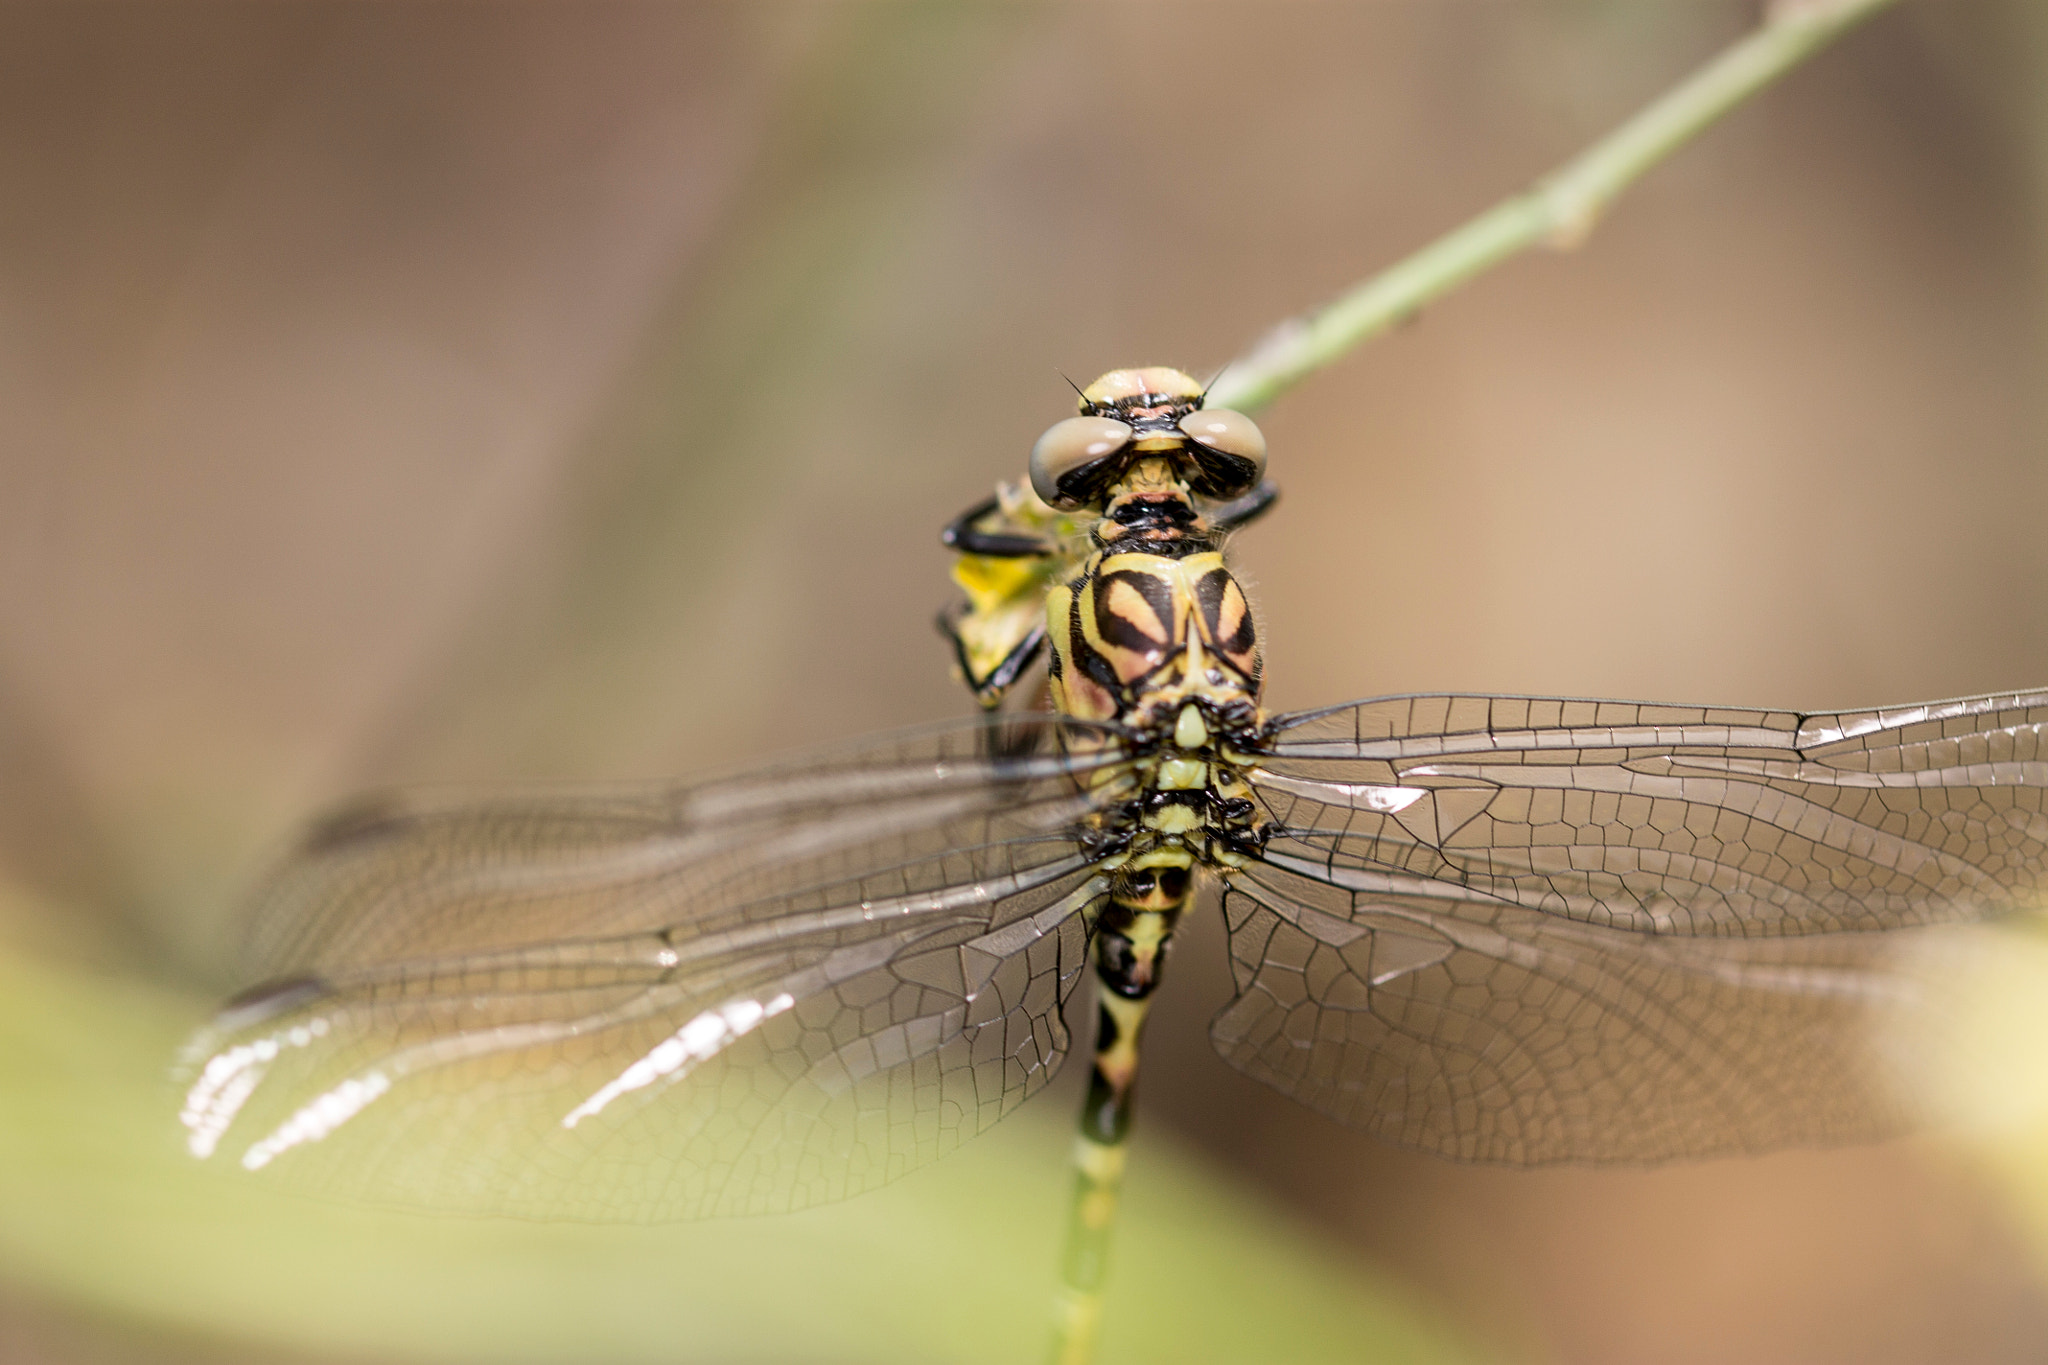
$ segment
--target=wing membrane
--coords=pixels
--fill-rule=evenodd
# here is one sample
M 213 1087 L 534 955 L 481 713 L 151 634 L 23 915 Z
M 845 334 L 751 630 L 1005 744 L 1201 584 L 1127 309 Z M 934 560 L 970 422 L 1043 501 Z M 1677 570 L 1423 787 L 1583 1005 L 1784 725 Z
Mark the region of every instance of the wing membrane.
M 1508 1163 L 1641 1162 L 1886 1137 L 1911 1127 L 1917 1110 L 1894 1083 L 1883 1043 L 1938 1023 L 1913 970 L 1915 941 L 1940 929 L 1749 938 L 1650 936 L 1501 903 L 1357 895 L 1277 869 L 1254 867 L 1233 881 L 1224 898 L 1239 996 L 1212 1024 L 1212 1041 L 1230 1064 L 1337 1119 L 1408 1147 L 1461 1159 Z
M 878 737 L 762 769 L 707 781 L 402 793 L 375 799 L 318 825 L 259 891 L 249 932 L 251 974 L 274 976 L 351 965 L 707 923 L 749 901 L 771 916 L 776 895 L 794 888 L 848 879 L 954 848 L 1061 830 L 1093 803 L 1073 779 L 1121 757 L 1115 746 L 1087 756 L 1069 752 L 1066 741 L 1085 729 L 1093 739 L 1114 732 L 1039 715 L 967 722 Z
M 1977 917 L 2040 905 L 2047 887 L 2048 694 L 2027 692 L 1836 716 L 1558 699 L 1439 696 L 1374 700 L 1276 721 L 1270 756 L 1254 779 L 1284 836 L 1274 847 L 1279 857 L 1321 863 L 1320 878 L 1353 890 L 1495 900 L 1596 924 L 1662 934 L 1744 936 L 1880 929 Z
M 394 807 L 321 834 L 272 882 L 271 960 L 291 975 L 229 1007 L 194 1047 L 185 1119 L 195 1153 L 220 1153 L 318 1192 L 468 1212 L 641 1221 L 792 1208 L 870 1188 L 935 1157 L 1007 1112 L 1049 1078 L 1069 1046 L 1059 1010 L 1080 973 L 1099 880 L 1074 835 L 1075 821 L 1116 789 L 1087 792 L 1074 774 L 1091 762 L 1063 752 L 1048 721 L 1023 744 L 1007 721 L 998 745 L 985 724 L 895 739 L 719 784 Z
M 1452 696 L 1387 698 L 1278 719 L 1253 783 L 1274 824 L 1262 862 L 1236 877 L 1225 897 L 1240 995 L 1213 1025 L 1215 1043 L 1231 1063 L 1331 1115 L 1407 1145 L 1459 1158 L 1508 1162 L 1641 1161 L 1882 1136 L 1908 1125 L 1912 1106 L 1890 1087 L 1880 1040 L 1909 1035 L 1927 1004 L 1911 965 L 1937 927 L 2038 908 L 2048 899 L 2048 694 L 2024 693 L 1834 715 L 1558 699 Z

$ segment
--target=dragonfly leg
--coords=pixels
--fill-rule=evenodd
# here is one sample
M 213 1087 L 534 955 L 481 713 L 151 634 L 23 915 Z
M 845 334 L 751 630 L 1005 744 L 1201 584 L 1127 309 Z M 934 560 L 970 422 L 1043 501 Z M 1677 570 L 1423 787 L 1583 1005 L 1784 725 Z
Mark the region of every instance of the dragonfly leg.
M 940 540 L 943 545 L 962 554 L 993 558 L 1049 557 L 1057 553 L 1057 545 L 1042 536 L 1034 534 L 1017 534 L 981 529 L 977 523 L 999 512 L 1000 500 L 996 497 L 990 497 L 968 509 L 941 529 Z
M 1142 1028 L 1161 973 L 1167 945 L 1187 896 L 1189 877 L 1186 866 L 1163 866 L 1126 872 L 1096 928 L 1094 957 L 1098 992 L 1098 1029 L 1088 1092 L 1082 1108 L 1074 1152 L 1075 1180 L 1055 1311 L 1054 1365 L 1085 1365 L 1093 1358 L 1106 1275 L 1108 1246 L 1118 1206 L 1132 1116 Z
M 992 710 L 1001 704 L 1005 695 L 1044 650 L 1047 637 L 1044 624 L 1037 624 L 998 662 L 984 675 L 977 672 L 971 648 L 959 625 L 960 620 L 970 614 L 964 602 L 939 613 L 936 624 L 940 632 L 951 644 L 961 676 L 984 709 Z
M 1210 524 L 1219 532 L 1233 531 L 1251 522 L 1270 509 L 1279 496 L 1278 486 L 1270 479 L 1261 482 L 1250 491 L 1236 498 L 1213 506 L 1208 513 Z

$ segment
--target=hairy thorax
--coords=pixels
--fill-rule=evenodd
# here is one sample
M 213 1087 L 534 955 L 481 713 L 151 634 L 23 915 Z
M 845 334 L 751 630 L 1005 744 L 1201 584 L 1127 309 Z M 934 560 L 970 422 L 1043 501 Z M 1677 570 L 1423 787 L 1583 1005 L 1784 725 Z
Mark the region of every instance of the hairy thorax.
M 1209 865 L 1223 871 L 1233 866 L 1254 834 L 1242 747 L 1259 725 L 1260 654 L 1256 627 L 1244 594 L 1200 522 L 1160 535 L 1116 536 L 1083 563 L 1073 578 L 1050 589 L 1045 606 L 1051 649 L 1049 684 L 1054 707 L 1079 719 L 1115 723 L 1144 735 L 1137 772 L 1121 775 L 1139 793 L 1123 812 L 1138 819 L 1104 822 L 1130 831 L 1111 856 L 1123 855 L 1131 868 Z

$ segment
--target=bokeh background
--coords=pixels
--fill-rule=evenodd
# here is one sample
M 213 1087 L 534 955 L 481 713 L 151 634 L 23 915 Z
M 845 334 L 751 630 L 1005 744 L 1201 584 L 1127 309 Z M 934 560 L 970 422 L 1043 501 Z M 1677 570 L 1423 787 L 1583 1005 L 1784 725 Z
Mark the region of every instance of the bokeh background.
M 235 976 L 238 897 L 298 822 L 355 789 L 403 781 L 683 774 L 967 708 L 929 621 L 950 590 L 934 529 L 1021 462 L 1078 381 L 1119 363 L 1215 367 L 1260 333 L 1529 181 L 1629 113 L 1754 21 L 1745 2 L 1412 0 L 1355 3 L 796 4 L 708 5 L 12 5 L 0 11 L 0 1361 L 1033 1360 L 1064 1196 L 1071 1084 L 941 1166 L 853 1204 L 795 1218 L 645 1231 L 414 1219 L 284 1200 L 186 1167 L 173 1139 L 170 1048 Z M 2048 681 L 2048 459 L 2048 12 L 2030 0 L 1925 0 L 1888 12 L 1655 172 L 1577 254 L 1517 260 L 1291 394 L 1263 418 L 1286 501 L 1238 544 L 1265 620 L 1275 704 L 1445 688 L 1835 707 L 1990 691 Z M 2048 1338 L 2048 1276 L 2023 1157 L 1951 1140 L 1624 1172 L 1468 1168 L 1381 1148 L 1236 1077 L 1209 1053 L 1203 1023 L 1229 994 L 1218 925 L 1197 917 L 1155 1019 L 1107 1360 L 2032 1361 Z

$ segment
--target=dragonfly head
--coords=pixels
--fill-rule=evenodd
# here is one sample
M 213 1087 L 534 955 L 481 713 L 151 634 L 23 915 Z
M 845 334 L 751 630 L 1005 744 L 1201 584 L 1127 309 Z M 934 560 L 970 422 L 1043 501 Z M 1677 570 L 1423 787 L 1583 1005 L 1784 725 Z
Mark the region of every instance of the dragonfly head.
M 1225 409 L 1203 409 L 1204 388 L 1184 372 L 1165 367 L 1112 370 L 1080 392 L 1080 415 L 1054 425 L 1035 444 L 1029 464 L 1033 488 L 1044 501 L 1061 511 L 1100 507 L 1111 498 L 1132 467 L 1153 456 L 1166 460 L 1183 492 L 1218 499 L 1235 498 L 1253 489 L 1264 475 L 1266 450 L 1263 436 L 1248 416 Z

